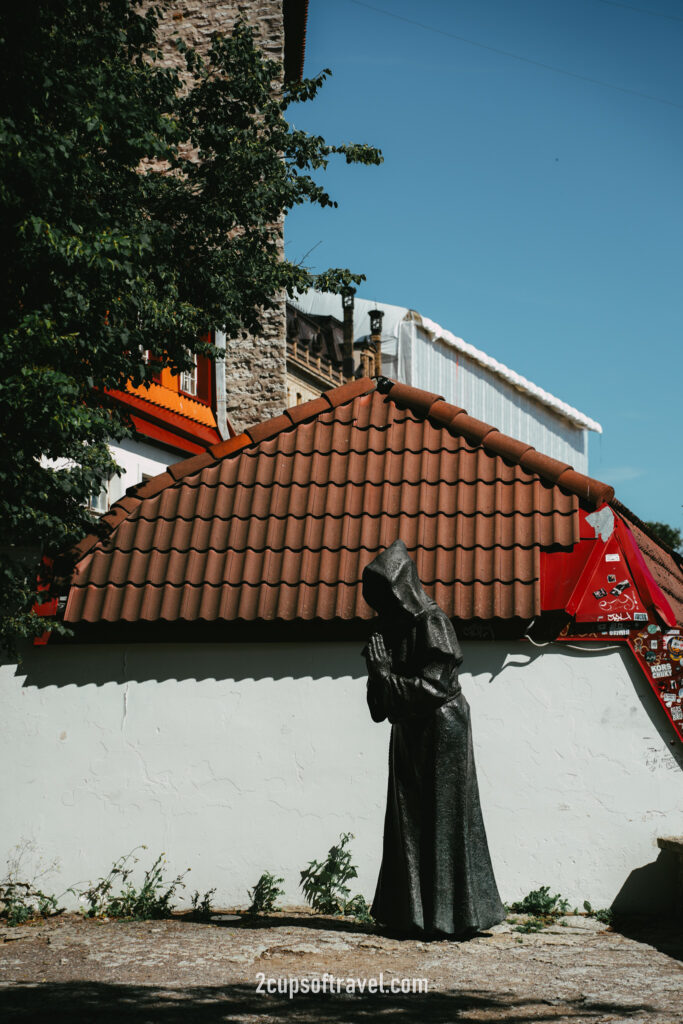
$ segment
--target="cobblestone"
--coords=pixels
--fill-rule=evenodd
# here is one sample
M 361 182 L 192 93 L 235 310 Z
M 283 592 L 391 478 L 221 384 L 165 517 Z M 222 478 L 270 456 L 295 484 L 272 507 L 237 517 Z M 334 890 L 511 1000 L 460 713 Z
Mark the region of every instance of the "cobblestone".
M 571 918 L 538 933 L 518 933 L 511 922 L 466 942 L 404 940 L 348 921 L 317 917 L 299 909 L 262 919 L 218 919 L 206 925 L 181 917 L 161 922 L 98 922 L 71 915 L 38 924 L 0 930 L 0 1018 L 4 1021 L 74 1021 L 187 1024 L 227 1021 L 362 1021 L 376 1018 L 394 1023 L 502 1021 L 517 1024 L 526 1021 L 682 1023 L 683 1011 L 683 936 L 672 928 L 639 926 L 626 936 L 586 917 Z M 261 994 L 257 989 L 260 976 L 276 979 L 323 979 L 326 975 L 328 990 L 320 995 Z M 347 991 L 348 979 L 374 979 L 388 987 L 393 979 L 427 978 L 428 992 L 402 994 Z M 339 980 L 339 991 L 330 992 L 329 975 Z

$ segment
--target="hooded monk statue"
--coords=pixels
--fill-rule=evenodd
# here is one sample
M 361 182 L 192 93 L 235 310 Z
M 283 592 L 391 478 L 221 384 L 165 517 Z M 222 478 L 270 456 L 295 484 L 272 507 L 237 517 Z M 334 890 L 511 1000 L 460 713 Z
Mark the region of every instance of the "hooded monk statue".
M 463 657 L 450 619 L 424 591 L 415 566 L 402 540 L 398 540 L 367 565 L 363 573 L 363 595 L 368 604 L 377 611 L 376 629 L 364 651 L 368 670 L 367 699 L 373 721 L 391 721 L 388 788 L 382 862 L 371 914 L 380 922 L 402 931 L 465 938 L 504 920 L 505 914 L 494 878 L 480 804 L 473 752 L 469 705 L 460 688 L 457 668 Z

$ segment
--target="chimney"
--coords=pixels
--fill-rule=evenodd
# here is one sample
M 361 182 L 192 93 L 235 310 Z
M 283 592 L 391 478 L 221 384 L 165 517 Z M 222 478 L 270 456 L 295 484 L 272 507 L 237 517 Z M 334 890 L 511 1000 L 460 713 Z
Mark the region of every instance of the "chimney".
M 369 311 L 370 323 L 370 338 L 372 347 L 374 347 L 375 357 L 375 365 L 374 376 L 381 376 L 382 372 L 381 343 L 383 311 L 376 309 Z
M 354 377 L 354 330 L 353 326 L 354 316 L 354 301 L 355 289 L 350 287 L 342 291 L 343 321 L 343 360 L 342 369 L 344 377 L 348 380 Z

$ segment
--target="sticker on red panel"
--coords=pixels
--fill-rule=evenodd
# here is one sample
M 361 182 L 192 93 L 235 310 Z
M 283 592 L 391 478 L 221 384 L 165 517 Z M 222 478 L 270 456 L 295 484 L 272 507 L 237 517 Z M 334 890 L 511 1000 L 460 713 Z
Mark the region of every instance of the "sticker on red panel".
M 630 637 L 629 644 L 678 737 L 683 733 L 683 637 L 680 629 L 666 629 L 662 631 L 658 625 L 650 624 Z
M 683 658 L 683 637 L 676 635 L 666 637 L 666 645 L 669 658 L 675 662 L 680 662 Z

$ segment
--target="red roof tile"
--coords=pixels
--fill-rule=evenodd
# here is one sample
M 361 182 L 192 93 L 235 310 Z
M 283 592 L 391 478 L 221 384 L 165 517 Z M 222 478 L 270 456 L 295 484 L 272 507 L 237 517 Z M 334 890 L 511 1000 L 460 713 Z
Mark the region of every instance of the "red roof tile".
M 540 549 L 572 546 L 578 539 L 578 497 L 596 504 L 613 496 L 612 490 L 512 440 L 436 396 L 382 381 L 382 393 L 366 378 L 346 385 L 177 465 L 120 502 L 110 513 L 111 532 L 107 539 L 80 544 L 66 611 L 67 622 L 369 618 L 373 614 L 361 598 L 361 574 L 366 563 L 400 535 L 415 558 L 426 588 L 453 618 L 532 617 L 540 612 Z

